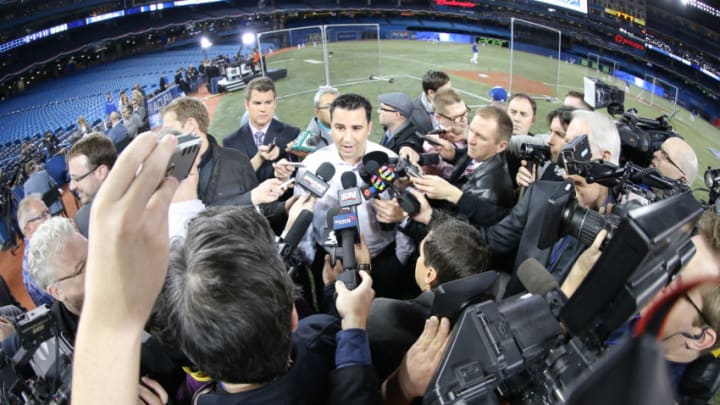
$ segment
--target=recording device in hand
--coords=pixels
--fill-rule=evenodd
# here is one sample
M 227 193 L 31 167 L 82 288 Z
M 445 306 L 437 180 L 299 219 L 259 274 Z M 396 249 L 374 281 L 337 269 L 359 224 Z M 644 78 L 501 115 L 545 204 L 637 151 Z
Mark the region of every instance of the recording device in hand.
M 342 251 L 343 273 L 337 278 L 344 282 L 348 289 L 354 289 L 358 284 L 358 272 L 355 254 L 354 245 L 359 242 L 358 220 L 357 215 L 351 209 L 345 208 L 338 208 L 337 211 L 332 210 L 332 229 L 341 247 Z M 330 219 L 330 211 L 327 218 Z
M 519 159 L 527 161 L 527 169 L 532 173 L 534 167 L 542 167 L 547 161 L 551 160 L 551 154 L 549 146 L 545 145 L 536 145 L 528 143 L 523 143 L 520 147 Z
M 433 135 L 442 134 L 446 132 L 447 131 L 441 128 L 438 128 L 433 130 L 427 134 L 422 134 L 421 132 L 417 131 L 415 133 L 418 137 L 426 141 L 432 145 L 437 146 L 442 146 L 442 143 L 433 138 L 427 135 Z
M 545 295 L 523 294 L 497 302 L 487 301 L 469 306 L 456 323 L 449 340 L 445 354 L 423 400 L 423 404 L 438 404 L 563 403 L 579 381 L 602 384 L 605 380 L 592 378 L 598 361 L 603 359 L 609 334 L 624 324 L 658 292 L 695 253 L 690 239 L 694 225 L 702 212 L 700 204 L 688 192 L 635 209 L 622 219 L 613 238 L 577 290 L 567 301 L 541 264 L 530 262 L 523 265 L 522 276 L 527 288 Z M 637 370 L 643 370 L 644 364 L 636 364 Z M 664 373 L 657 373 L 658 378 L 667 378 Z
M 331 180 L 335 173 L 335 168 L 330 162 L 323 162 L 318 168 L 314 174 L 308 170 L 303 170 L 296 178 L 295 183 L 311 194 L 318 198 L 321 198 L 331 186 L 327 183 Z
M 420 175 L 415 166 L 405 159 L 389 159 L 387 155 L 383 152 L 372 152 L 365 155 L 363 159 L 364 167 L 360 172 L 361 177 L 366 184 L 362 189 L 363 196 L 367 199 L 374 197 L 377 198 L 381 192 L 387 189 L 391 191 L 391 196 L 397 197 L 398 203 L 402 209 L 410 215 L 416 214 L 420 209 L 420 204 L 416 197 L 406 190 L 401 190 L 393 184 L 397 177 L 405 177 L 411 171 L 419 176 Z M 401 168 L 401 173 L 397 173 L 397 167 L 408 166 Z M 385 226 L 384 230 L 389 230 L 392 224 Z
M 285 236 L 281 239 L 278 247 L 280 255 L 285 263 L 287 268 L 290 273 L 293 273 L 298 264 L 296 259 L 293 254 L 299 243 L 312 223 L 313 217 L 313 213 L 308 210 L 302 210 Z
M 200 149 L 201 143 L 201 139 L 198 137 L 191 134 L 178 135 L 176 148 L 168 164 L 166 171 L 166 176 L 173 176 L 179 181 L 184 180 L 190 172 L 194 164 Z
M 355 207 L 362 204 L 362 195 L 360 190 L 357 186 L 357 179 L 355 173 L 352 171 L 347 171 L 342 173 L 341 178 L 342 189 L 338 191 L 338 198 L 341 208 L 348 208 L 355 212 L 356 212 Z

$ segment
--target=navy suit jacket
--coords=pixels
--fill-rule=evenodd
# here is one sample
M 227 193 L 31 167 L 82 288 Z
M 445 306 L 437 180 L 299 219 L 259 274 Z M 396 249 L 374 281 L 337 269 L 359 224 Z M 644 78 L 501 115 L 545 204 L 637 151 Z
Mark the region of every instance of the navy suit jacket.
M 276 146 L 280 148 L 280 153 L 278 159 L 285 158 L 289 160 L 294 160 L 286 152 L 287 144 L 296 138 L 300 132 L 299 128 L 288 125 L 273 118 L 266 132 L 263 140 L 263 144 L 269 144 L 274 138 Z M 255 144 L 249 124 L 245 124 L 232 134 L 227 137 L 223 140 L 223 146 L 236 149 L 241 151 L 251 158 L 257 153 L 258 149 Z M 274 172 L 271 161 L 265 161 L 256 172 L 258 183 L 274 176 Z

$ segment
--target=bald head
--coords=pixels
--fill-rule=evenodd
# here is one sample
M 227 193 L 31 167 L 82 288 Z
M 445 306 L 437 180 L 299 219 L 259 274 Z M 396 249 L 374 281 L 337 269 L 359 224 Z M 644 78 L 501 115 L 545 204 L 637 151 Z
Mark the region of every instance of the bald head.
M 657 168 L 662 175 L 671 178 L 681 181 L 691 186 L 698 174 L 698 159 L 692 147 L 685 141 L 677 137 L 671 137 L 664 141 L 660 148 L 654 153 L 651 165 Z

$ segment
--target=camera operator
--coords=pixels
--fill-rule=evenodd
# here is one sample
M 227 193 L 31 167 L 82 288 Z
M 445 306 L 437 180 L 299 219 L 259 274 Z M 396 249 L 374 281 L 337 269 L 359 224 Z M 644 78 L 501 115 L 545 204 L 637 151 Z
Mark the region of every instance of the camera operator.
M 672 179 L 679 180 L 691 187 L 698 173 L 698 160 L 695 152 L 691 146 L 681 138 L 675 137 L 670 137 L 663 142 L 658 150 L 655 151 L 650 166 L 657 168 L 661 175 Z
M 520 145 L 523 143 L 530 143 L 536 145 L 543 145 L 547 144 L 550 150 L 550 160 L 546 161 L 544 165 L 540 167 L 533 165 L 533 171 L 528 170 L 527 165 L 527 161 L 521 161 L 521 166 L 518 170 L 516 177 L 516 181 L 519 186 L 527 187 L 537 179 L 551 181 L 562 181 L 562 170 L 557 164 L 560 152 L 567 143 L 565 138 L 568 125 L 572 117 L 571 114 L 574 108 L 570 107 L 561 107 L 548 113 L 547 118 L 550 130 L 549 136 L 544 143 L 535 142 L 541 139 L 542 134 L 534 137 L 528 136 L 512 136 L 509 148 L 511 152 L 517 156 L 520 152 Z
M 513 205 L 512 183 L 508 173 L 504 152 L 511 136 L 512 122 L 505 112 L 496 107 L 484 107 L 478 109 L 469 127 L 468 149 L 459 153 L 454 170 L 448 182 L 439 176 L 428 175 L 410 178 L 415 187 L 428 198 L 443 201 L 451 204 L 456 212 L 470 219 L 471 223 L 482 226 L 494 224 L 506 215 Z
M 548 198 L 566 188 L 567 182 L 537 181 L 529 187 L 523 197 L 507 216 L 495 225 L 480 229 L 494 255 L 515 255 L 514 264 L 511 269 L 505 269 L 513 274 L 525 259 L 532 257 L 545 264 L 550 272 L 560 281 L 564 279 L 578 256 L 586 247 L 571 236 L 566 236 L 557 241 L 552 248 L 542 249 L 537 248 L 541 232 Z M 595 112 L 576 110 L 572 112 L 572 119 L 566 133 L 565 141 L 569 142 L 582 135 L 587 135 L 592 154 L 592 159 L 604 159 L 617 165 L 620 152 L 620 139 L 616 127 L 607 117 Z M 566 176 L 574 185 L 577 201 L 579 206 L 603 212 L 605 206 L 615 201 L 607 187 L 596 183 L 587 183 L 584 178 L 578 175 Z M 521 290 L 520 285 L 515 279 L 508 287 L 508 295 Z
M 378 377 L 383 380 L 399 365 L 403 355 L 419 336 L 427 319 L 431 314 L 430 310 L 433 302 L 435 289 L 438 285 L 482 272 L 486 269 L 489 258 L 489 250 L 482 241 L 479 232 L 471 225 L 458 219 L 445 215 L 440 215 L 432 221 L 430 232 L 422 240 L 418 248 L 419 256 L 415 263 L 415 280 L 422 293 L 410 300 L 401 300 L 385 298 L 376 298 L 371 307 L 368 322 L 368 330 L 374 365 Z

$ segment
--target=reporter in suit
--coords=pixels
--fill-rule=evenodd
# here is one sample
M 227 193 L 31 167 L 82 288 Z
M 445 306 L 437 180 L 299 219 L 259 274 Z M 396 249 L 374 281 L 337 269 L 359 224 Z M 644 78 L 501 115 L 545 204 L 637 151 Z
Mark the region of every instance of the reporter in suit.
M 245 107 L 249 114 L 248 123 L 242 126 L 235 132 L 223 140 L 223 146 L 236 149 L 241 151 L 251 158 L 251 163 L 256 173 L 257 179 L 260 182 L 273 177 L 272 163 L 282 158 L 293 160 L 286 152 L 287 144 L 298 136 L 300 129 L 281 122 L 273 118 L 276 106 L 276 91 L 272 79 L 265 77 L 259 77 L 250 81 L 247 88 Z

